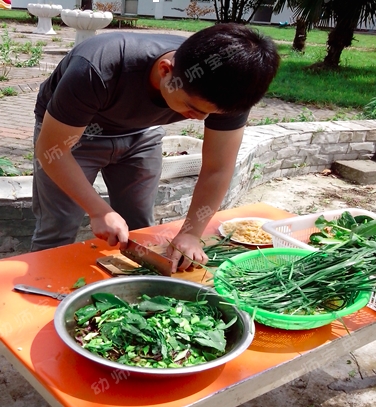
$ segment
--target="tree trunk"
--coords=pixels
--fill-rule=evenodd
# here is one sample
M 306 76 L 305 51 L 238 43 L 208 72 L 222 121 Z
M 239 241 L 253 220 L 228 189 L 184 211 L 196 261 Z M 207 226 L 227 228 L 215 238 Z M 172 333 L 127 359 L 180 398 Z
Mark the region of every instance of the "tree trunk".
M 240 0 L 238 5 L 238 9 L 236 19 L 235 21 L 238 23 L 245 23 L 245 21 L 243 17 L 244 12 L 244 8 L 247 2 L 246 0 Z
M 353 38 L 354 28 L 352 22 L 342 20 L 338 22 L 334 29 L 330 33 L 328 37 L 327 46 L 327 54 L 323 62 L 326 67 L 333 69 L 338 69 L 340 61 L 341 54 L 344 48 L 348 47 L 351 45 Z
M 296 30 L 294 39 L 292 47 L 294 51 L 303 52 L 305 48 L 307 35 L 307 26 L 304 20 L 300 19 L 297 19 L 296 24 Z
M 81 9 L 84 10 L 92 10 L 93 8 L 93 1 L 91 0 L 82 0 L 81 3 Z
M 214 6 L 216 17 L 216 21 L 217 19 L 216 23 L 219 23 L 220 21 L 219 11 L 218 8 L 217 1 L 215 0 L 214 2 Z
M 236 21 L 238 6 L 238 1 L 233 1 L 232 3 L 231 18 L 231 22 L 235 22 Z
M 230 8 L 230 0 L 225 0 L 223 5 L 222 12 L 222 21 L 220 22 L 227 23 L 231 21 L 231 19 L 229 14 Z

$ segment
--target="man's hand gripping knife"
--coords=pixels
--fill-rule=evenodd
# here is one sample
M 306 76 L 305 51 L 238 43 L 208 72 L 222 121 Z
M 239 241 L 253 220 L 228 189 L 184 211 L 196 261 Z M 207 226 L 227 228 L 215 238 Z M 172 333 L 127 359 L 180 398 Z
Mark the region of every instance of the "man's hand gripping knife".
M 75 138 L 77 143 L 86 127 L 73 127 L 60 122 L 55 119 L 46 111 L 42 127 L 36 146 L 36 156 L 43 169 L 46 173 L 66 194 L 86 211 L 91 220 L 92 231 L 96 237 L 107 241 L 110 246 L 114 246 L 120 243 L 120 249 L 125 249 L 127 244 L 129 232 L 128 227 L 124 219 L 109 206 L 98 194 L 90 183 L 86 178 L 82 170 L 72 155 L 70 144 L 66 141 Z M 47 151 L 54 151 L 59 152 L 55 159 L 48 159 Z

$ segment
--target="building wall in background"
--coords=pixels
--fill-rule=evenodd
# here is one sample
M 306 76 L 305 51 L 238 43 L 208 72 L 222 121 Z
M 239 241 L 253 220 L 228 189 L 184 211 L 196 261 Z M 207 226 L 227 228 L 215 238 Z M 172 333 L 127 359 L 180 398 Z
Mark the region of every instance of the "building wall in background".
M 127 14 L 138 14 L 138 9 L 137 11 L 138 5 L 138 0 L 123 0 L 123 5 L 125 2 L 124 9 L 124 13 Z M 149 0 L 151 1 L 153 0 Z
M 27 5 L 30 3 L 45 4 L 51 4 L 60 5 L 65 9 L 74 9 L 79 7 L 82 1 L 78 0 L 56 0 L 52 1 L 44 0 L 35 0 L 37 1 L 29 0 L 12 0 L 12 9 L 27 9 Z
M 184 10 L 189 4 L 191 0 L 161 0 L 157 1 L 153 0 L 138 0 L 138 5 L 137 14 L 141 16 L 155 16 L 157 11 L 157 15 L 163 15 L 164 17 L 177 18 L 187 18 L 186 12 Z M 257 13 L 259 20 L 255 19 L 252 21 L 266 22 L 270 22 L 274 24 L 278 24 L 286 21 L 291 23 L 290 19 L 292 14 L 290 10 L 285 9 L 278 15 L 271 14 L 271 18 L 270 21 L 265 21 L 265 16 L 270 14 L 268 11 L 269 7 L 265 7 Z M 212 6 L 214 2 L 210 1 L 199 1 L 198 5 L 203 7 Z M 206 20 L 216 20 L 215 12 L 202 17 Z M 244 17 L 248 18 L 249 14 Z

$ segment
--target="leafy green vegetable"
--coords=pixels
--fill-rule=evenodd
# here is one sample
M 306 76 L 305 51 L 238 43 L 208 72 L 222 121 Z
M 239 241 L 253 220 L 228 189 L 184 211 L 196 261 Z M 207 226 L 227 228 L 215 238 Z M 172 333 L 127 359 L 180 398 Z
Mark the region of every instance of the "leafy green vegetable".
M 92 299 L 97 303 L 102 303 L 107 304 L 113 306 L 123 306 L 127 307 L 129 303 L 127 303 L 118 297 L 111 293 L 97 293 L 92 295 Z
M 88 321 L 98 313 L 98 309 L 93 305 L 88 305 L 88 306 L 81 308 L 75 313 L 76 319 L 78 324 L 81 325 Z
M 166 298 L 162 296 L 158 296 L 153 298 L 150 298 L 146 296 L 144 296 L 144 301 L 139 304 L 137 308 L 141 311 L 148 312 L 168 311 L 171 307 L 170 303 Z
M 218 309 L 208 304 L 206 300 L 191 302 L 163 296 L 150 297 L 145 295 L 141 297 L 141 301 L 137 304 L 130 304 L 109 293 L 98 293 L 91 296 L 94 303 L 77 310 L 75 314 L 77 325 L 75 335 L 76 341 L 88 350 L 107 359 L 124 364 L 135 366 L 157 368 L 171 368 L 196 365 L 218 358 L 224 354 L 226 349 L 225 331 L 236 322 L 236 317 L 226 324 L 221 318 L 221 314 Z
M 73 285 L 72 288 L 78 288 L 82 287 L 86 285 L 86 282 L 84 277 L 80 277 Z
M 319 231 L 311 234 L 309 240 L 310 244 L 323 250 L 328 249 L 334 250 L 343 246 L 370 247 L 376 248 L 376 220 L 364 215 L 353 217 L 348 211 L 344 211 L 339 218 L 328 222 L 322 214 L 316 221 L 315 225 Z

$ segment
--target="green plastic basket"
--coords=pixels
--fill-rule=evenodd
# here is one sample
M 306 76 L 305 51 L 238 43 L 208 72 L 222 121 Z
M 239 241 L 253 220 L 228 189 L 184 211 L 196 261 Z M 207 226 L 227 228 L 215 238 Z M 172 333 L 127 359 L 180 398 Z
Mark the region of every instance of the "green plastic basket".
M 238 267 L 245 268 L 256 271 L 270 267 L 269 260 L 278 265 L 282 265 L 293 261 L 312 253 L 312 251 L 303 249 L 279 248 L 273 248 L 269 249 L 255 250 L 235 256 L 221 264 L 217 270 L 214 277 L 214 284 L 216 291 L 222 295 L 228 301 L 234 304 L 241 309 L 253 315 L 255 309 L 244 302 L 237 303 L 232 299 L 232 295 L 223 282 L 226 281 L 226 271 L 234 267 Z M 257 308 L 255 316 L 255 320 L 262 324 L 276 328 L 288 330 L 304 330 L 316 328 L 326 325 L 337 319 L 353 313 L 367 305 L 370 299 L 371 293 L 361 292 L 353 304 L 339 311 L 333 312 L 322 313 L 314 315 L 296 315 L 280 314 Z

